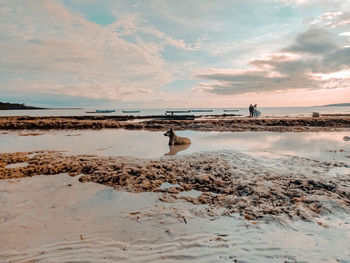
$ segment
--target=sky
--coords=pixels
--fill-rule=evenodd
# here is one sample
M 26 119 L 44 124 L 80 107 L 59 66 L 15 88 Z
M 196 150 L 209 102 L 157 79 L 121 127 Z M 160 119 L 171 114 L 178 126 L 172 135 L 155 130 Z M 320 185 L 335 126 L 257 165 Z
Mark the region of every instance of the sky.
M 105 106 L 121 108 L 244 107 L 252 103 L 262 106 L 308 106 L 350 102 L 350 1 L 344 0 L 189 0 L 143 0 L 0 0 L 0 101 L 25 103 L 31 105 L 50 107 L 92 107 Z

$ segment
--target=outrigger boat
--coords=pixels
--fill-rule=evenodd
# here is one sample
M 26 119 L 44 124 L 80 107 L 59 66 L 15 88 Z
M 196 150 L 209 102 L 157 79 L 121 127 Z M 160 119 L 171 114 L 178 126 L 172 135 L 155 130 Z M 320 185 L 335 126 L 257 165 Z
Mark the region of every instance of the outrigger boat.
M 88 113 L 112 113 L 116 111 L 114 110 L 97 110 L 90 112 L 85 112 Z
M 213 112 L 213 110 L 205 109 L 195 109 L 191 110 L 191 112 Z
M 110 113 L 115 112 L 115 110 L 96 110 L 96 113 Z
M 171 120 L 194 120 L 195 118 L 195 116 L 193 115 L 171 115 L 167 114 L 169 115 L 157 116 L 156 115 L 156 119 Z
M 189 113 L 192 111 L 188 110 L 167 110 L 165 114 L 166 115 L 173 115 L 177 113 Z
M 123 113 L 138 113 L 141 111 L 137 110 L 122 110 Z
M 237 112 L 240 110 L 236 109 L 225 109 L 222 111 L 227 112 Z
M 187 113 L 191 113 L 191 111 L 189 110 L 167 110 L 165 113 L 165 115 L 160 117 L 161 119 L 174 120 L 194 120 L 195 116 L 193 115 L 174 115 L 176 114 Z

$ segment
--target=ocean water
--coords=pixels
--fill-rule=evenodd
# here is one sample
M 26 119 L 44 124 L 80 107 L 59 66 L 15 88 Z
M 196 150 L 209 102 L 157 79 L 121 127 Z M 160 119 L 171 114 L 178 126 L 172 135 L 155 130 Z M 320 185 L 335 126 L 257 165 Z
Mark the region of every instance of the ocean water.
M 90 115 L 94 116 L 106 115 L 110 116 L 123 115 L 148 116 L 149 115 L 164 115 L 166 111 L 173 110 L 195 110 L 200 108 L 166 108 L 150 109 L 127 109 L 130 110 L 139 110 L 139 113 L 123 113 L 122 110 L 116 107 L 114 113 L 87 113 L 96 110 L 91 108 L 75 109 L 59 109 L 37 110 L 6 110 L 0 111 L 0 116 L 77 116 Z M 312 112 L 318 112 L 322 114 L 350 114 L 350 107 L 344 106 L 342 107 L 335 106 L 331 107 L 261 107 L 257 107 L 263 117 L 282 117 L 311 116 Z M 200 109 L 209 109 L 213 112 L 196 112 L 184 113 L 197 116 L 204 115 L 212 115 L 233 114 L 238 114 L 244 116 L 248 116 L 249 114 L 248 107 L 242 108 L 236 107 L 238 108 L 202 108 Z M 229 111 L 225 112 L 224 110 L 239 110 L 237 111 Z

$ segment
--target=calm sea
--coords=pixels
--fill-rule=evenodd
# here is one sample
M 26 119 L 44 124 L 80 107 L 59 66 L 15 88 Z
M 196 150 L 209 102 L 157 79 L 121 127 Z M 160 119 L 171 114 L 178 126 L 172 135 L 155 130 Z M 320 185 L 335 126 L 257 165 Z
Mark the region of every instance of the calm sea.
M 86 113 L 96 110 L 87 108 L 85 109 L 60 109 L 38 110 L 4 110 L 0 111 L 0 116 L 69 116 L 98 115 L 107 115 L 111 116 L 120 115 L 136 115 L 140 116 L 155 115 L 164 115 L 166 111 L 173 110 L 206 110 L 203 108 L 178 108 L 142 109 L 131 109 L 134 110 L 139 110 L 139 113 L 123 113 L 121 109 L 114 108 L 116 111 L 112 113 Z M 311 116 L 312 112 L 318 112 L 322 114 L 334 114 L 339 113 L 346 114 L 350 114 L 350 106 L 340 107 L 332 106 L 334 107 L 264 107 L 258 108 L 262 116 L 269 117 L 278 117 Z M 221 115 L 225 113 L 228 114 L 239 114 L 243 116 L 249 115 L 248 108 L 205 108 L 213 112 L 191 112 L 185 114 L 197 115 L 195 116 L 204 115 Z M 236 111 L 227 111 L 229 110 L 238 110 Z M 126 110 L 131 110 L 129 109 L 123 109 Z

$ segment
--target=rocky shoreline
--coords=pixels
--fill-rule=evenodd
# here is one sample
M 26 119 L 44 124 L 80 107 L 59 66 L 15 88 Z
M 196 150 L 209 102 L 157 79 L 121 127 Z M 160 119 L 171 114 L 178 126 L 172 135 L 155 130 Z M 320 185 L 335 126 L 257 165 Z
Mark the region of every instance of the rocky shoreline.
M 50 175 L 66 173 L 72 176 L 83 175 L 78 179 L 82 182 L 93 182 L 113 187 L 118 190 L 133 192 L 161 192 L 160 200 L 166 202 L 174 202 L 179 199 L 196 204 L 204 204 L 213 209 L 223 208 L 222 216 L 238 213 L 248 220 L 296 220 L 315 221 L 318 216 L 336 211 L 344 211 L 349 212 L 350 200 L 350 176 L 328 176 L 329 171 L 335 167 L 339 168 L 350 168 L 347 164 L 336 162 L 322 162 L 294 156 L 286 156 L 275 160 L 273 165 L 268 161 L 237 152 L 227 151 L 201 153 L 178 157 L 166 157 L 158 159 L 142 159 L 127 157 L 101 157 L 89 155 L 67 155 L 60 152 L 47 152 L 21 153 L 12 153 L 0 154 L 0 179 L 9 179 L 42 175 Z M 200 192 L 198 196 L 185 195 L 192 190 Z M 160 186 L 165 183 L 175 184 L 165 189 Z
M 350 116 L 344 115 L 330 115 L 317 118 L 306 117 L 290 118 L 254 118 L 223 116 L 208 116 L 205 118 L 197 118 L 194 120 L 165 120 L 154 118 L 151 116 L 138 117 L 130 116 L 84 116 L 62 117 L 0 117 L 0 130 L 31 130 L 70 129 L 80 130 L 85 129 L 100 129 L 119 128 L 135 130 L 145 129 L 146 130 L 165 130 L 171 127 L 177 130 L 214 131 L 231 131 L 235 132 L 248 131 L 296 132 L 302 132 L 309 131 L 313 132 L 324 131 L 340 131 L 350 129 Z

